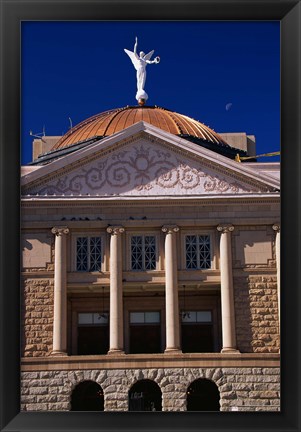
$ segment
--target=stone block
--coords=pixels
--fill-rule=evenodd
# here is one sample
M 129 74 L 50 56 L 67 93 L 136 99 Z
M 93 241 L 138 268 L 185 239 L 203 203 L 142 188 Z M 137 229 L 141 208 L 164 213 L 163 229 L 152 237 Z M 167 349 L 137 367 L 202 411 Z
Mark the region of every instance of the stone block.
M 221 391 L 219 392 L 228 392 L 232 391 L 234 387 L 233 386 L 231 383 L 227 383 L 225 384 L 220 386 L 219 390 Z
M 48 404 L 44 403 L 34 403 L 32 404 L 27 404 L 26 409 L 28 411 L 48 411 Z
M 36 403 L 37 399 L 37 396 L 35 395 L 23 395 L 22 394 L 21 399 L 22 404 L 31 404 Z
M 279 411 L 279 408 L 275 406 L 267 406 L 261 407 L 263 406 L 257 406 L 255 409 L 256 412 L 260 412 L 261 411 L 265 412 L 269 411 L 270 412 Z
M 44 395 L 48 394 L 48 388 L 46 387 L 32 387 L 30 390 L 30 394 L 35 395 Z
M 64 382 L 63 378 L 56 378 L 54 379 L 50 379 L 49 381 L 49 385 L 50 387 L 63 386 L 64 384 Z
M 164 391 L 165 394 L 169 392 L 174 392 L 175 390 L 175 385 L 173 384 L 169 384 L 165 386 Z
M 227 392 L 223 392 L 222 394 L 222 398 L 225 399 L 237 399 L 237 395 L 235 391 L 231 391 Z

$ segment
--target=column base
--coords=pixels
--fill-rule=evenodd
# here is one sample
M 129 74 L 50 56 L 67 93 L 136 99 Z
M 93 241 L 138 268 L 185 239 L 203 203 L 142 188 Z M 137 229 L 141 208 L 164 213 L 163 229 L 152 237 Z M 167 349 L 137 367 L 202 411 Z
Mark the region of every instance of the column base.
M 166 348 L 164 352 L 164 354 L 182 354 L 182 350 L 177 348 Z
M 226 354 L 240 354 L 240 351 L 234 348 L 222 348 L 221 353 Z
M 52 351 L 50 355 L 53 356 L 57 356 L 61 357 L 64 356 L 68 356 L 67 352 L 66 352 L 55 350 L 56 351 Z
M 108 351 L 107 355 L 123 355 L 126 353 L 122 350 L 116 349 L 112 349 Z

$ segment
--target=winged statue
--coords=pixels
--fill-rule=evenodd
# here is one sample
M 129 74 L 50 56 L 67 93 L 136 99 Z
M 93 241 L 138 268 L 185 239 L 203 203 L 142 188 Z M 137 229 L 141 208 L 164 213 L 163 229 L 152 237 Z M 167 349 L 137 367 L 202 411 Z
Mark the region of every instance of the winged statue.
M 138 56 L 137 51 L 138 40 L 136 36 L 134 50 L 133 52 L 129 50 L 125 49 L 124 50 L 131 60 L 137 72 L 136 74 L 137 80 L 137 88 L 136 99 L 142 106 L 148 98 L 148 96 L 144 89 L 146 78 L 146 68 L 147 64 L 152 64 L 156 63 L 156 64 L 160 62 L 160 58 L 158 55 L 154 60 L 150 60 L 155 50 L 153 50 L 146 54 L 142 51 L 141 51 Z

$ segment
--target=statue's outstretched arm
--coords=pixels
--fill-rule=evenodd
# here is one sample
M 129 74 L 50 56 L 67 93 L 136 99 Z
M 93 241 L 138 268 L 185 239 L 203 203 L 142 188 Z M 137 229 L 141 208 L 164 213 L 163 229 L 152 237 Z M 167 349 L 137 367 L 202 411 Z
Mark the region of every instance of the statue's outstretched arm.
M 137 50 L 138 40 L 136 36 L 135 40 L 134 51 L 135 55 L 137 55 Z
M 154 63 L 158 64 L 160 62 L 160 58 L 158 55 L 154 60 L 150 61 L 152 60 L 146 60 L 146 63 L 149 64 L 154 64 Z

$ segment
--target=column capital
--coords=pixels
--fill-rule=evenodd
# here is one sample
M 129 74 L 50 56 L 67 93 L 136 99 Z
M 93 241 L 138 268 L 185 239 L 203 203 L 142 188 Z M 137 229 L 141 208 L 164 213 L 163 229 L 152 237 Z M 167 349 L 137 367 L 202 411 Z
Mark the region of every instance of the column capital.
M 165 225 L 161 227 L 162 231 L 163 232 L 167 234 L 171 234 L 175 233 L 179 231 L 179 227 L 176 225 Z
M 231 224 L 223 223 L 225 224 L 221 224 L 217 226 L 217 230 L 222 233 L 225 233 L 234 231 L 234 226 Z
M 121 234 L 125 232 L 125 228 L 121 226 L 109 226 L 106 231 L 110 234 L 113 235 L 117 235 Z
M 274 223 L 272 227 L 274 231 L 278 232 L 279 234 L 280 230 L 280 223 Z
M 51 231 L 51 232 L 57 236 L 62 236 L 64 233 L 65 235 L 69 233 L 69 228 L 65 226 L 61 226 L 59 227 L 53 227 Z

